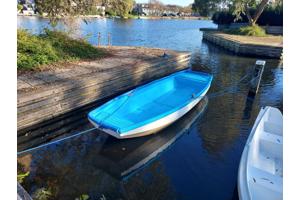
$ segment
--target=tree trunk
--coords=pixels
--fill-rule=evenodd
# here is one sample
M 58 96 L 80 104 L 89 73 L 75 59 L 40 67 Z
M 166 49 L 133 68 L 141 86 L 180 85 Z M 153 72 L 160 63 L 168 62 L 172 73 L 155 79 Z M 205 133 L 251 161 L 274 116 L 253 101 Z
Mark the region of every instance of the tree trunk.
M 249 24 L 251 26 L 255 25 L 255 24 L 262 13 L 267 4 L 269 0 L 262 0 L 257 9 L 256 10 L 256 11 L 253 17 L 251 16 L 248 5 L 246 3 L 245 8 L 245 10 L 247 18 L 248 18 Z
M 253 25 L 254 25 L 262 13 L 267 4 L 269 0 L 262 0 L 257 9 L 253 17 Z
M 249 25 L 252 26 L 254 25 L 253 20 L 248 7 L 249 6 L 245 5 L 245 9 L 246 15 L 248 19 Z

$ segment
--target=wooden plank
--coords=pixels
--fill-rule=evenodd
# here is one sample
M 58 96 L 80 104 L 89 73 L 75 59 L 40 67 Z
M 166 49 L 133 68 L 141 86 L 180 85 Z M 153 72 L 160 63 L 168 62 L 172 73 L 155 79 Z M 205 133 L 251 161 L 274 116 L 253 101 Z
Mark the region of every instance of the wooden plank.
M 43 120 L 52 118 L 61 113 L 69 111 L 79 106 L 89 103 L 98 99 L 99 99 L 99 93 L 93 92 L 87 95 L 89 95 L 88 99 L 87 97 L 81 97 L 72 101 L 68 103 L 61 103 L 61 102 L 49 108 L 42 109 L 36 112 L 29 111 L 29 112 L 24 114 L 18 113 L 18 129 L 24 128 L 27 126 L 33 125 L 35 123 L 43 121 Z M 101 94 L 101 98 L 103 98 L 113 94 L 113 92 L 124 90 L 129 87 L 140 83 L 146 80 L 146 76 L 149 80 L 149 75 L 153 77 L 161 75 L 160 71 L 153 73 L 151 70 L 148 75 L 140 76 L 139 75 L 137 79 L 132 79 L 132 82 L 128 86 L 128 81 L 123 83 L 121 83 L 121 85 L 117 87 L 112 89 L 112 87 L 107 87 L 107 93 Z M 187 66 L 178 66 L 178 67 L 171 69 L 173 70 L 182 69 Z M 167 68 L 165 68 L 167 74 Z M 125 83 L 126 87 L 124 85 Z
M 75 107 L 74 103 L 82 105 L 81 104 L 81 102 L 85 103 L 87 101 L 92 101 L 89 99 L 99 99 L 99 95 L 102 98 L 106 97 L 117 91 L 124 90 L 141 82 L 144 81 L 144 77 L 140 76 L 135 79 L 133 79 L 130 77 L 121 82 L 118 82 L 118 84 L 114 83 L 111 84 L 113 85 L 109 85 L 98 89 L 101 89 L 101 93 L 97 92 L 97 89 L 90 92 L 86 94 L 82 94 L 77 98 L 66 99 L 67 104 L 62 102 L 57 102 L 54 106 L 50 106 L 51 109 L 48 112 L 53 114 L 54 110 L 56 112 L 64 110 L 66 105 L 70 103 L 70 106 Z M 35 113 L 33 109 L 23 113 L 18 112 L 18 122 L 22 122 L 22 118 L 34 117 Z M 159 75 L 161 74 L 160 70 L 155 72 L 151 71 L 150 70 L 149 75 L 154 76 Z M 47 109 L 43 106 L 42 109 L 38 109 L 38 111 L 44 111 Z M 131 81 L 133 82 L 128 82 Z
M 150 70 L 154 71 L 161 70 L 158 68 L 149 68 L 145 70 L 145 71 L 134 74 L 123 76 L 119 76 L 118 75 L 117 80 L 112 80 L 106 82 L 102 84 L 95 84 L 89 85 L 85 87 L 80 88 L 76 88 L 76 90 L 70 90 L 66 93 L 54 94 L 56 95 L 49 96 L 50 98 L 45 99 L 45 100 L 19 107 L 18 108 L 18 112 L 21 113 L 24 111 L 28 110 L 29 108 L 33 108 L 37 107 L 34 105 L 38 105 L 41 104 L 41 106 L 44 106 L 53 102 L 56 102 L 63 99 L 63 98 L 67 98 L 70 97 L 70 94 L 79 95 L 83 93 L 84 92 L 89 91 L 89 88 L 95 87 L 96 90 L 97 86 L 99 88 L 106 87 L 104 86 L 115 84 L 116 81 L 119 82 L 123 81 L 124 80 L 131 79 L 132 77 L 137 75 L 141 77 L 142 73 L 146 73 Z M 163 66 L 163 67 L 165 71 L 166 67 L 173 67 L 173 65 L 167 66 L 169 65 L 167 65 Z M 181 65 L 185 65 L 186 63 L 186 61 L 183 62 L 185 63 L 180 63 Z M 61 97 L 61 94 L 63 94 L 63 97 Z
M 47 90 L 37 92 L 35 91 L 31 93 L 27 93 L 27 92 L 24 94 L 21 92 L 18 93 L 18 106 L 21 106 L 25 104 L 29 101 L 37 101 L 50 95 L 51 95 L 64 91 L 72 89 L 74 89 L 74 86 L 72 85 L 68 82 L 68 83 L 62 85 L 51 87 L 51 85 L 48 85 L 50 86 L 45 89 Z M 99 76 L 99 74 L 94 75 L 94 76 L 89 78 L 89 79 L 92 83 L 93 81 L 99 83 L 104 82 L 110 79 L 115 74 L 114 70 L 109 73 L 106 74 L 102 74 L 106 76 L 102 76 L 100 80 L 99 77 L 95 77 L 95 76 Z M 145 69 L 145 68 L 154 67 L 158 65 L 162 65 L 169 62 L 174 61 L 180 62 L 180 59 L 174 59 L 176 60 L 169 59 L 164 62 L 158 62 L 152 65 L 147 64 L 136 66 L 139 68 L 137 69 L 131 69 L 137 71 Z M 122 66 L 120 72 L 121 73 L 128 73 L 128 68 L 122 69 Z M 190 55 L 186 55 L 185 57 L 190 57 Z M 86 80 L 83 82 L 88 83 Z
M 93 83 L 84 87 L 78 88 L 74 91 L 75 90 L 70 90 L 69 89 L 67 93 L 61 93 L 52 95 L 47 98 L 40 101 L 18 107 L 18 113 L 20 113 L 24 112 L 28 110 L 34 109 L 40 106 L 47 106 L 57 102 L 64 99 L 69 98 L 73 96 L 80 95 L 91 90 L 94 90 L 102 88 L 108 85 L 112 85 L 115 84 L 116 80 L 117 79 L 114 80 L 110 80 L 101 84 L 97 83 Z M 123 76 L 119 75 L 121 76 L 116 75 L 118 82 L 122 82 L 125 78 L 125 80 L 130 79 L 134 76 L 141 73 L 141 72 L 139 72 L 135 74 L 126 74 Z M 159 68 L 149 68 L 142 72 L 145 72 L 146 72 L 150 70 L 155 71 L 159 70 Z M 184 60 L 184 61 L 175 64 L 177 64 L 186 65 L 187 60 Z M 169 67 L 173 67 L 172 63 L 170 63 L 170 66 L 167 65 L 163 66 L 159 66 L 164 68 Z
M 62 125 L 70 123 L 69 119 L 73 120 L 74 119 L 75 120 L 91 110 L 93 107 L 101 105 L 109 99 L 100 99 L 102 100 L 97 100 L 78 108 L 73 110 L 72 111 L 61 114 L 52 119 L 41 122 L 27 128 L 21 129 L 23 130 L 18 130 L 17 134 L 18 138 L 35 132 L 39 132 L 43 131 L 44 132 L 48 130 L 53 130 L 57 128 L 59 126 L 64 126 Z M 119 94 L 113 94 L 116 96 Z
M 114 67 L 110 67 L 109 69 L 103 69 L 103 66 L 102 66 L 97 70 L 91 70 L 92 73 L 97 72 L 104 72 L 102 71 L 109 72 L 114 72 L 116 70 L 118 71 L 119 69 L 124 70 L 129 70 L 126 68 L 132 68 L 137 67 L 141 68 L 142 67 L 146 64 L 147 66 L 145 67 L 148 67 L 150 65 L 162 64 L 162 63 L 171 61 L 175 60 L 179 60 L 182 59 L 187 56 L 189 56 L 189 54 L 186 54 L 185 56 L 184 54 L 182 58 L 180 56 L 172 58 L 167 59 L 167 60 L 164 58 L 159 58 L 154 61 L 156 62 L 148 62 L 142 61 L 144 62 L 137 62 L 133 63 L 132 62 L 133 66 L 129 66 L 129 64 L 122 64 L 122 61 L 118 66 Z M 46 91 L 49 91 L 49 88 L 47 88 Z M 21 94 L 22 94 L 22 91 L 18 92 Z M 77 70 L 77 69 L 78 68 L 74 69 Z M 82 73 L 81 75 L 83 75 Z

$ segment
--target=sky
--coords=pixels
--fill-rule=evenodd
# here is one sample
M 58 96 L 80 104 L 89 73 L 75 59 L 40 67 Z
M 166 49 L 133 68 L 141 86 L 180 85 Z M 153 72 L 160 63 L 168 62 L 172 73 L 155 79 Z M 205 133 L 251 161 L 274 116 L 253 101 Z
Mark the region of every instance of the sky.
M 162 3 L 167 4 L 173 4 L 182 6 L 186 6 L 194 2 L 194 0 L 160 0 Z M 136 0 L 137 3 L 148 3 L 148 0 Z

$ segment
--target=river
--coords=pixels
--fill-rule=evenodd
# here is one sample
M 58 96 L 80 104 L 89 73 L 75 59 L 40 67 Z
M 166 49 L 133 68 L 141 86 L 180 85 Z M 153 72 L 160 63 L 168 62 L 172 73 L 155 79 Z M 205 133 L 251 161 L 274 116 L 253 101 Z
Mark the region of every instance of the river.
M 170 127 L 152 136 L 128 140 L 117 140 L 97 130 L 36 150 L 31 151 L 24 155 L 19 156 L 18 161 L 30 170 L 30 174 L 21 185 L 32 195 L 41 187 L 50 190 L 54 199 L 74 199 L 85 193 L 92 199 L 130 199 L 134 200 L 163 199 L 193 200 L 198 199 L 222 200 L 237 199 L 237 175 L 240 157 L 249 133 L 261 106 L 273 106 L 283 110 L 283 67 L 279 60 L 267 59 L 259 91 L 254 99 L 247 98 L 248 88 L 246 83 L 236 83 L 251 70 L 257 58 L 238 56 L 202 40 L 202 33 L 198 28 L 216 28 L 215 24 L 207 20 L 154 20 L 90 19 L 87 24 L 81 20 L 77 22 L 72 33 L 76 37 L 86 37 L 91 44 L 97 45 L 97 34 L 101 32 L 101 45 L 107 45 L 107 33 L 111 33 L 112 45 L 125 46 L 141 46 L 165 48 L 192 52 L 190 67 L 194 70 L 204 71 L 213 74 L 214 80 L 206 98 L 194 109 L 190 113 Z M 35 33 L 41 32 L 44 27 L 49 27 L 47 19 L 35 17 L 18 17 L 18 28 L 26 28 Z M 83 125 L 70 125 L 74 128 L 65 135 L 92 128 L 83 114 L 82 119 Z M 71 27 L 60 24 L 59 28 Z

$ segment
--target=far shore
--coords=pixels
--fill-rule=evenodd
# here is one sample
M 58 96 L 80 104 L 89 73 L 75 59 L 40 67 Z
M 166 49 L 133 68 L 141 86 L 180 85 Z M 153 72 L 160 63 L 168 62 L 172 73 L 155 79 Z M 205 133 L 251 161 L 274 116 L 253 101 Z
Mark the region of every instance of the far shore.
M 124 18 L 117 16 L 110 16 L 92 15 L 79 15 L 73 17 L 80 18 L 97 18 L 101 19 L 110 18 L 130 19 L 152 19 L 150 20 L 157 19 L 174 19 L 191 20 L 208 20 L 208 19 L 203 17 L 189 16 L 143 16 L 125 17 Z M 49 17 L 36 14 L 32 15 L 25 15 L 21 13 L 18 13 L 17 16 L 28 17 L 32 17 L 49 18 Z

